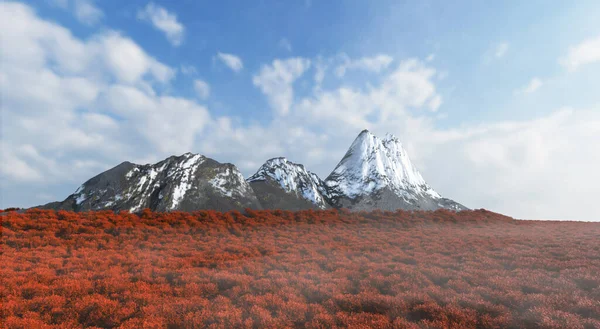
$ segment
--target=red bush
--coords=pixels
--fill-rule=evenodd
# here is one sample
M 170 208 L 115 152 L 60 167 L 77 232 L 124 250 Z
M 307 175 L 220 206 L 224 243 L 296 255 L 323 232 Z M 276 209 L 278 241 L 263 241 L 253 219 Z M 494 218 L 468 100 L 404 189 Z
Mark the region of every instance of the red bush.
M 81 327 L 104 328 L 327 328 L 338 327 L 371 328 L 595 328 L 600 326 L 600 223 L 518 221 L 483 210 L 455 212 L 441 210 L 433 212 L 383 211 L 353 213 L 347 210 L 303 211 L 261 211 L 247 209 L 243 212 L 222 213 L 211 211 L 156 213 L 145 210 L 139 214 L 105 211 L 79 213 L 43 210 L 9 211 L 0 215 L 2 240 L 2 265 L 0 269 L 0 322 L 3 328 L 68 328 Z

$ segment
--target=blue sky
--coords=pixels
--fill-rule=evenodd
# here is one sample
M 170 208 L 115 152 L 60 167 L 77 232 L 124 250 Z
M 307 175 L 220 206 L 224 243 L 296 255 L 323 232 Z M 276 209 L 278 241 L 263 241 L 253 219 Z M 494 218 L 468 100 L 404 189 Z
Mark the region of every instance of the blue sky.
M 474 208 L 485 208 L 521 218 L 594 220 L 600 217 L 592 196 L 600 194 L 599 173 L 594 169 L 600 162 L 600 92 L 600 25 L 597 21 L 600 4 L 596 1 L 562 2 L 532 1 L 459 1 L 451 3 L 439 1 L 140 1 L 44 0 L 0 3 L 2 19 L 2 185 L 0 207 L 31 206 L 65 198 L 88 178 L 125 160 L 143 163 L 190 151 L 235 164 L 248 176 L 270 157 L 284 156 L 301 163 L 324 178 L 331 171 L 359 131 L 365 127 L 382 136 L 386 131 L 399 136 L 427 181 L 442 194 Z

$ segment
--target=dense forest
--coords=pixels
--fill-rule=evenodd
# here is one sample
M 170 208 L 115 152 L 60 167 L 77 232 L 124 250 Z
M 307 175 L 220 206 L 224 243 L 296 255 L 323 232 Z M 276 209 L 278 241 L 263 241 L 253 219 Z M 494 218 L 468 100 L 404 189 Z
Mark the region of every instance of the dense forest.
M 35 209 L 1 214 L 0 323 L 3 328 L 319 328 L 600 328 L 600 223 L 521 221 L 483 210 L 454 212 L 443 210 L 432 212 L 351 212 L 344 210 L 303 211 L 293 212 L 273 210 L 218 213 L 213 211 L 155 213 L 145 210 L 139 214 L 105 211 L 79 213 Z

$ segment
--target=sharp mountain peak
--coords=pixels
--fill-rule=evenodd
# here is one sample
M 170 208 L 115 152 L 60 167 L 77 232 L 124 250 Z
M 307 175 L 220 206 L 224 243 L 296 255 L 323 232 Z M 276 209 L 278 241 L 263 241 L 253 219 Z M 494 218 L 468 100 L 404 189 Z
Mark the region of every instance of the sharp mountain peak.
M 344 207 L 356 210 L 434 209 L 443 208 L 458 210 L 467 208 L 451 200 L 443 198 L 428 185 L 410 160 L 399 139 L 388 132 L 382 140 L 365 128 L 357 136 L 344 156 L 325 181 L 306 169 L 304 165 L 290 161 L 285 157 L 270 158 L 251 176 L 245 179 L 235 165 L 228 163 L 220 163 L 201 154 L 189 152 L 171 156 L 154 164 L 139 165 L 127 161 L 90 179 L 62 202 L 55 202 L 42 207 L 80 211 L 105 209 L 138 211 L 144 208 L 160 211 L 208 209 L 231 210 L 274 208 L 293 210 L 312 208 L 319 209 Z

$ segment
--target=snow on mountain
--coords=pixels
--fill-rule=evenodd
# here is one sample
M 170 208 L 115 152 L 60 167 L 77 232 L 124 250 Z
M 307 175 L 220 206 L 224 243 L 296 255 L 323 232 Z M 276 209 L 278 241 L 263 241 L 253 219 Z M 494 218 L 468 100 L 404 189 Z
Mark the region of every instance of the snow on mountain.
M 319 208 L 323 209 L 328 207 L 327 203 L 322 194 L 323 188 L 323 181 L 316 175 L 306 170 L 303 165 L 294 163 L 283 157 L 271 159 L 261 166 L 256 173 L 246 180 L 250 183 L 271 181 L 282 189 L 286 193 L 293 194 L 297 197 L 306 200 L 310 202 Z
M 408 209 L 434 210 L 440 208 L 459 210 L 467 208 L 457 203 L 442 197 L 428 185 L 411 161 L 397 137 L 388 134 L 381 140 L 365 129 L 356 138 L 343 158 L 324 182 L 300 164 L 294 163 L 282 157 L 270 159 L 246 180 L 234 164 L 223 164 L 199 154 L 187 153 L 180 156 L 172 156 L 155 164 L 141 165 L 125 162 L 90 179 L 62 202 L 54 202 L 42 207 L 80 211 L 104 209 L 138 211 L 147 208 L 157 211 L 212 209 L 223 211 L 251 208 L 298 210 L 303 209 L 348 208 L 356 210 L 366 210 L 381 209 L 385 210 Z
M 352 144 L 344 157 L 326 180 L 326 185 L 337 193 L 350 197 L 372 193 L 384 187 L 389 187 L 395 191 L 409 191 L 419 194 L 427 193 L 434 197 L 441 197 L 430 188 L 421 175 L 411 162 L 406 152 L 397 138 L 389 133 L 383 140 L 364 129 Z
M 192 187 L 194 176 L 198 168 L 206 159 L 203 155 L 193 154 L 188 152 L 178 158 L 172 157 L 153 165 L 137 165 L 126 174 L 126 178 L 131 181 L 136 181 L 135 188 L 126 190 L 122 199 L 129 200 L 137 200 L 136 204 L 129 209 L 132 212 L 138 211 L 147 206 L 147 201 L 154 192 L 159 189 L 165 180 L 172 182 L 173 186 L 170 199 L 171 201 L 167 208 L 171 210 L 177 209 L 180 203 L 187 193 Z M 165 197 L 163 194 L 161 199 Z
M 354 201 L 366 197 L 370 198 L 369 203 L 376 207 L 381 195 L 385 195 L 386 203 L 385 208 L 394 209 L 394 196 L 401 200 L 397 208 L 405 208 L 424 209 L 446 207 L 446 201 L 426 183 L 422 176 L 410 160 L 407 153 L 397 137 L 388 134 L 382 140 L 365 129 L 356 138 L 345 155 L 325 181 L 328 196 L 334 205 L 341 206 L 340 200 L 344 199 L 352 201 L 344 205 L 351 207 Z M 440 202 L 434 202 L 440 198 Z
M 245 180 L 242 174 L 237 170 L 232 170 L 232 168 L 226 168 L 221 172 L 217 173 L 213 179 L 209 180 L 209 184 L 223 195 L 229 197 L 233 197 L 236 195 L 243 195 L 248 194 L 253 192 L 250 186 Z
M 57 207 L 62 209 L 85 210 L 109 209 L 136 212 L 144 208 L 161 211 L 207 209 L 228 209 L 261 208 L 251 188 L 237 168 L 231 164 L 222 164 L 199 154 L 186 153 L 180 156 L 173 156 L 155 164 L 139 165 L 125 162 L 90 179 Z

